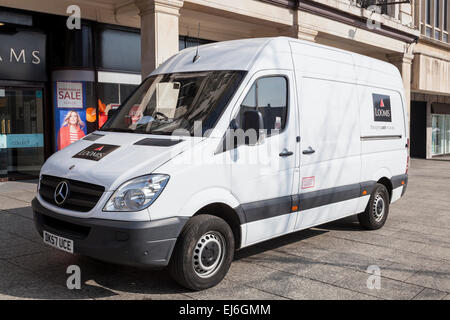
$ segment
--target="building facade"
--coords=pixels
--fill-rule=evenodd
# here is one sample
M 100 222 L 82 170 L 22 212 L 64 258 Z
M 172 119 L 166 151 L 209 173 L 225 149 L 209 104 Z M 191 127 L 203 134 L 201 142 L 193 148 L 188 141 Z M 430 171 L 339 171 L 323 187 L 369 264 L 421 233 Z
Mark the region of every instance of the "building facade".
M 53 153 L 100 127 L 106 120 L 108 109 L 117 107 L 141 81 L 140 72 L 140 36 L 139 29 L 101 23 L 83 19 L 79 30 L 71 30 L 66 27 L 66 17 L 30 11 L 3 9 L 0 13 L 0 86 L 0 179 L 24 179 L 36 176 L 45 159 Z M 70 126 L 71 117 L 77 122 Z
M 416 25 L 420 32 L 419 42 L 414 49 L 413 72 L 411 87 L 412 94 L 411 125 L 411 155 L 416 157 L 427 158 L 437 157 L 450 154 L 450 56 L 449 27 L 450 5 L 448 0 L 422 0 L 415 2 L 415 16 Z
M 355 52 L 392 63 L 400 70 L 406 91 L 411 122 L 411 156 L 429 158 L 450 152 L 450 89 L 450 71 L 448 29 L 448 0 L 425 0 L 405 2 L 378 0 L 121 0 L 39 0 L 0 0 L 0 41 L 9 45 L 0 49 L 0 117 L 0 177 L 11 179 L 24 173 L 35 174 L 46 157 L 70 142 L 66 130 L 61 130 L 73 115 L 84 124 L 82 135 L 99 127 L 105 120 L 109 109 L 117 107 L 139 82 L 156 67 L 181 49 L 189 46 L 210 42 L 257 37 L 290 36 Z M 82 21 L 80 30 L 67 28 L 68 19 L 77 14 L 70 5 L 78 5 Z

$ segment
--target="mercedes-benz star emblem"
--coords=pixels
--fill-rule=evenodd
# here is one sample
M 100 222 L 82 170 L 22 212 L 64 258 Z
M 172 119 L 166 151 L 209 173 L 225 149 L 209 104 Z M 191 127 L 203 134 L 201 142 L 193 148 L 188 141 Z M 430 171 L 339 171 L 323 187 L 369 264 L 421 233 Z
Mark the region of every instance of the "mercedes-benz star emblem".
M 61 181 L 57 186 L 54 193 L 54 199 L 56 204 L 59 205 L 63 205 L 66 200 L 68 196 L 69 192 L 69 186 L 67 182 L 65 181 Z

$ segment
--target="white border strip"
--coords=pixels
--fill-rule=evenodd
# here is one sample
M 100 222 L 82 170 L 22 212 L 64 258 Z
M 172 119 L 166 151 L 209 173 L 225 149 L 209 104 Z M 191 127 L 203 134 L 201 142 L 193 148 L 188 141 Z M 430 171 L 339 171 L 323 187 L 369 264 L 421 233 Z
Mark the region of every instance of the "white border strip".
M 137 74 L 121 73 L 110 72 L 98 71 L 98 82 L 101 83 L 127 84 L 135 85 L 139 85 L 141 82 L 141 75 Z

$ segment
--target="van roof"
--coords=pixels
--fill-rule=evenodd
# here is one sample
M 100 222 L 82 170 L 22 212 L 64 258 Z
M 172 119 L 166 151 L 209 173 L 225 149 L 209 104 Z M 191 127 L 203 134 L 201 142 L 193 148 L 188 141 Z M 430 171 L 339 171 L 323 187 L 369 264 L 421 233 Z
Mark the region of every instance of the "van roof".
M 199 46 L 199 53 L 200 59 L 193 63 L 197 48 L 194 47 L 182 50 L 167 61 L 153 72 L 156 74 L 178 72 L 199 71 L 222 70 L 236 70 L 249 71 L 258 54 L 265 47 L 275 39 L 271 38 L 256 38 L 254 39 L 247 39 L 227 41 L 208 44 Z
M 197 47 L 185 49 L 176 54 L 155 70 L 152 74 L 161 74 L 179 72 L 210 71 L 215 70 L 235 70 L 248 71 L 256 66 L 262 69 L 293 69 L 290 47 L 290 43 L 294 42 L 318 48 L 322 48 L 338 52 L 350 54 L 353 58 L 354 66 L 362 72 L 369 72 L 382 73 L 386 76 L 387 75 L 397 82 L 400 76 L 398 69 L 391 64 L 383 61 L 355 53 L 311 42 L 288 37 L 273 37 L 271 38 L 262 38 L 244 39 L 220 42 L 213 43 L 199 46 L 199 54 L 200 58 L 194 63 L 193 61 L 196 54 Z

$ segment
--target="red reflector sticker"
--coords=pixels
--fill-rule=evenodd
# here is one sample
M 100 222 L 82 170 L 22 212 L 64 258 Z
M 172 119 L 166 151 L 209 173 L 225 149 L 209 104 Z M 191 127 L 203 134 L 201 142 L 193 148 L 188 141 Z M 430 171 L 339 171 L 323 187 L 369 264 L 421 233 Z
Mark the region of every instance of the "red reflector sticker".
M 315 187 L 315 178 L 314 176 L 312 177 L 306 177 L 302 179 L 302 189 L 306 189 Z

